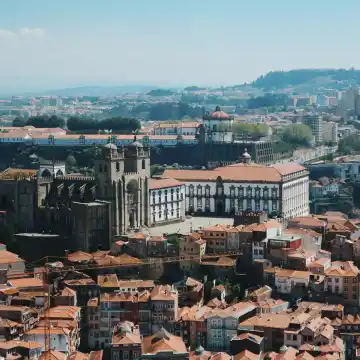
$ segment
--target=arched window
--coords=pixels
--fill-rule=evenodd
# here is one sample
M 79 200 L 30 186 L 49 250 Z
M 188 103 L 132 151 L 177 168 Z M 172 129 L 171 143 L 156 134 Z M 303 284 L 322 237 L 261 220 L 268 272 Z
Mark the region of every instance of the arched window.
M 146 163 L 144 158 L 142 161 L 142 169 L 145 170 L 146 168 Z
M 120 171 L 120 166 L 119 162 L 116 162 L 116 171 Z

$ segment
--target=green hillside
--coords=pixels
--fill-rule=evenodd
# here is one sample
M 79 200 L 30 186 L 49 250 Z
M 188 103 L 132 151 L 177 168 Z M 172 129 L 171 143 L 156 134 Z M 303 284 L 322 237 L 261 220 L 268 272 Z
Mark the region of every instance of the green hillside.
M 333 88 L 339 88 L 347 87 L 351 85 L 360 85 L 360 70 L 352 69 L 298 69 L 300 70 L 280 71 L 273 71 L 261 76 L 254 81 L 251 85 L 256 88 L 265 89 L 282 89 L 303 86 L 303 85 L 310 86 L 330 86 Z

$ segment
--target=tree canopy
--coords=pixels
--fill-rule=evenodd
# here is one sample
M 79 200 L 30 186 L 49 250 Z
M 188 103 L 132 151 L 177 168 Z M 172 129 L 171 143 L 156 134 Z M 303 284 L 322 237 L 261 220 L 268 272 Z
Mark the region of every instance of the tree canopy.
M 288 96 L 284 94 L 266 94 L 263 96 L 261 96 L 253 98 L 248 99 L 247 104 L 248 109 L 253 109 L 267 107 L 284 107 L 288 106 L 289 103 Z
M 251 85 L 258 88 L 271 89 L 276 89 L 300 85 L 313 81 L 318 77 L 324 78 L 328 77 L 331 82 L 331 80 L 344 81 L 350 81 L 359 84 L 360 82 L 360 71 L 355 69 L 297 69 L 299 70 L 281 71 L 273 71 L 261 76 L 252 83 Z
M 338 147 L 338 150 L 341 155 L 348 155 L 354 152 L 359 152 L 360 150 L 360 139 L 358 135 L 354 134 L 347 137 L 340 139 Z
M 26 121 L 23 119 L 19 118 L 15 118 L 13 121 L 13 126 L 33 126 L 36 128 L 56 128 L 58 127 L 63 128 L 65 125 L 65 120 L 55 115 L 50 116 L 46 115 L 40 115 L 31 117 Z
M 244 123 L 243 123 L 235 123 L 233 126 L 233 131 L 235 135 L 244 135 L 242 136 L 257 138 L 262 137 L 267 135 L 269 130 L 268 126 L 265 124 Z
M 110 118 L 100 121 L 88 118 L 72 117 L 67 120 L 67 126 L 69 130 L 77 132 L 81 131 L 92 132 L 96 132 L 99 130 L 111 130 L 115 133 L 131 133 L 140 129 L 141 127 L 140 121 L 134 118 L 116 117 Z
M 295 145 L 308 145 L 311 141 L 313 138 L 312 132 L 310 127 L 304 124 L 292 124 L 285 127 L 281 135 L 282 140 L 287 143 L 291 143 Z
M 171 96 L 173 93 L 174 92 L 166 89 L 155 89 L 148 92 L 147 95 L 155 97 L 160 96 Z

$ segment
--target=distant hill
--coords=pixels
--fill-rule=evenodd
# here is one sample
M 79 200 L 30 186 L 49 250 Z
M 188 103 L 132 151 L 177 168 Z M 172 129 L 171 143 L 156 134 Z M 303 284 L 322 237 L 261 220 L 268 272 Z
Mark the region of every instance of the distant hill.
M 117 86 L 83 86 L 67 88 L 57 89 L 52 89 L 41 91 L 13 92 L 17 95 L 28 96 L 106 96 L 110 97 L 120 95 L 126 93 L 146 93 L 158 87 L 154 85 L 119 85 Z
M 360 85 L 360 70 L 352 69 L 298 69 L 300 70 L 280 71 L 273 71 L 261 76 L 251 83 L 253 87 L 265 90 L 304 87 L 313 87 L 328 86 L 332 88 L 339 88 L 339 89 L 353 85 Z

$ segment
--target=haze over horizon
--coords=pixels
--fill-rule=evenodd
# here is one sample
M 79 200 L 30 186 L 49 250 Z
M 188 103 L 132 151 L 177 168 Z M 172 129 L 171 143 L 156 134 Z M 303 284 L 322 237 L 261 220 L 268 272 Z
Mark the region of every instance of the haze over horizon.
M 259 0 L 255 2 L 246 0 L 171 0 L 102 0 L 52 1 L 2 0 L 0 16 L 0 91 L 32 91 L 90 85 L 148 84 L 160 86 L 205 85 L 232 85 L 251 81 L 272 70 L 289 70 L 295 68 L 360 68 L 360 55 L 354 49 L 353 34 L 359 33 L 360 27 L 357 17 L 360 7 L 360 2 L 352 0 L 330 3 L 326 0 L 296 0 L 289 2 L 278 0 Z

